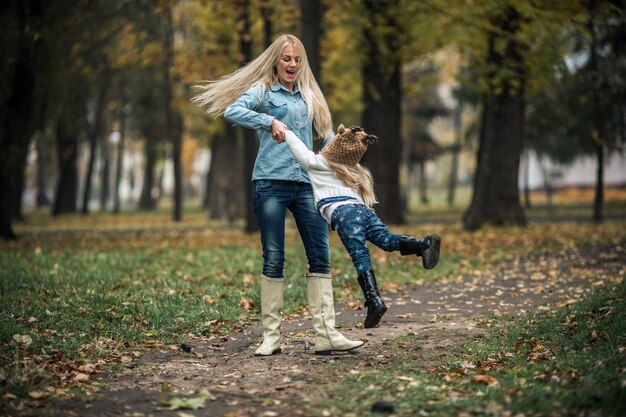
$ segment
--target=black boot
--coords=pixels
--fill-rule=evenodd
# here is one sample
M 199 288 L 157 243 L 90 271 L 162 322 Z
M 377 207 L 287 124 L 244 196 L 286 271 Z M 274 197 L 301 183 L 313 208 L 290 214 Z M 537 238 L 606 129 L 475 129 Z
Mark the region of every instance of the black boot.
M 424 269 L 432 269 L 438 264 L 441 240 L 439 235 L 433 234 L 422 239 L 411 236 L 402 236 L 399 245 L 401 255 L 408 255 L 415 254 L 422 257 Z
M 377 286 L 376 279 L 373 271 L 368 271 L 358 275 L 358 282 L 363 292 L 365 300 L 365 305 L 367 308 L 367 314 L 364 323 L 364 328 L 373 328 L 378 324 L 387 310 L 387 307 L 380 296 Z

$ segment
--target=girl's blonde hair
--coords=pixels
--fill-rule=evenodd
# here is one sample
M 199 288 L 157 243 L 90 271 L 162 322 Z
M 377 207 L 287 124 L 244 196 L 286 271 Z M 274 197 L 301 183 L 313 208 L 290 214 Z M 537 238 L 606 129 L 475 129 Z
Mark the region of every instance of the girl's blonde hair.
M 276 67 L 285 46 L 292 45 L 300 51 L 300 67 L 296 76 L 296 83 L 307 106 L 307 122 L 313 121 L 314 130 L 319 138 L 327 138 L 332 132 L 332 121 L 328 105 L 310 68 L 304 46 L 298 38 L 289 34 L 279 36 L 259 57 L 232 73 L 224 76 L 216 80 L 207 82 L 196 87 L 205 90 L 192 98 L 192 102 L 207 108 L 207 113 L 217 116 L 223 115 L 225 109 L 250 88 L 254 86 L 265 88 L 273 85 L 279 81 L 277 74 Z
M 347 165 L 330 161 L 326 159 L 326 161 L 330 168 L 334 170 L 342 181 L 348 186 L 357 189 L 366 205 L 371 208 L 377 202 L 374 190 L 373 178 L 369 170 L 359 164 L 353 165 Z

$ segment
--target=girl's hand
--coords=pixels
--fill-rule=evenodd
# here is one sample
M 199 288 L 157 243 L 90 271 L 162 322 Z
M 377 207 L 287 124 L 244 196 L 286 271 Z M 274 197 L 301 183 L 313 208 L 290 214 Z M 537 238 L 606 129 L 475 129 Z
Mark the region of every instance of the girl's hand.
M 271 131 L 271 135 L 273 139 L 274 139 L 276 143 L 281 143 L 285 141 L 285 133 L 288 129 L 288 126 L 277 119 L 272 120 Z

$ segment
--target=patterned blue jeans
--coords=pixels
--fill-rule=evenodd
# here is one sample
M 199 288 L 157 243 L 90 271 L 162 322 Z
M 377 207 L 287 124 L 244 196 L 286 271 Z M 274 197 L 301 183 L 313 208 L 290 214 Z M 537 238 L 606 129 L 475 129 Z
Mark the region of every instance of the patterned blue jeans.
M 369 241 L 383 250 L 390 252 L 399 250 L 399 242 L 402 235 L 390 233 L 388 229 L 377 216 L 373 210 L 362 204 L 348 204 L 340 206 L 333 212 L 331 220 L 331 225 L 337 232 L 342 242 L 352 259 L 358 275 L 368 271 L 373 271 L 370 254 L 365 241 Z

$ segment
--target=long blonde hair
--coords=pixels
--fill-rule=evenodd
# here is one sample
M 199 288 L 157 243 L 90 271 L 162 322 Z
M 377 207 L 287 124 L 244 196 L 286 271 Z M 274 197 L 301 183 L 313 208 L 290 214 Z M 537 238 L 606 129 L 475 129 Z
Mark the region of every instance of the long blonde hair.
M 369 170 L 359 164 L 353 165 L 347 165 L 330 161 L 326 159 L 326 161 L 330 168 L 334 170 L 342 181 L 349 187 L 357 189 L 365 204 L 369 207 L 371 207 L 378 202 L 375 195 L 374 189 L 373 178 Z
M 332 132 L 332 120 L 328 105 L 310 68 L 304 46 L 298 38 L 288 33 L 280 36 L 262 53 L 255 59 L 234 72 L 213 81 L 208 81 L 196 87 L 204 90 L 192 98 L 192 102 L 207 108 L 207 113 L 217 116 L 223 115 L 225 109 L 250 88 L 256 85 L 264 89 L 279 82 L 276 70 L 276 66 L 283 50 L 286 45 L 292 45 L 300 51 L 300 67 L 296 76 L 296 83 L 307 106 L 307 122 L 313 121 L 314 130 L 319 138 L 327 138 Z

